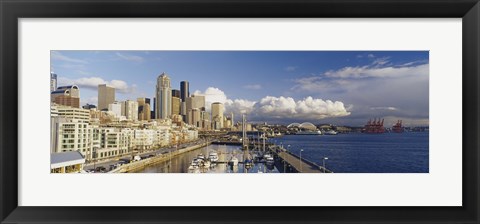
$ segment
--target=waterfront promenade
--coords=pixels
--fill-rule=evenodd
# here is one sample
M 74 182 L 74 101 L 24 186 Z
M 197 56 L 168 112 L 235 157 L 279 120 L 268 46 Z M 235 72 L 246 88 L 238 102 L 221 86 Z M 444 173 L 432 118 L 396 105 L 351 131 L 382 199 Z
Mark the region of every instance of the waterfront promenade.
M 109 173 L 120 173 L 135 172 L 135 171 L 157 163 L 170 160 L 185 153 L 207 146 L 210 143 L 206 142 L 203 142 L 203 143 L 191 145 L 191 146 L 176 150 L 172 150 L 167 153 L 162 154 L 149 158 L 143 159 L 139 161 L 135 161 L 128 164 L 125 164 L 113 170 L 109 171 Z
M 197 147 L 197 148 L 201 146 L 203 147 L 204 143 L 203 141 L 198 140 L 196 141 L 182 144 L 177 147 L 169 147 L 156 149 L 156 150 L 139 153 L 135 153 L 134 155 L 142 156 L 143 157 L 152 156 L 156 157 L 168 154 L 170 152 L 192 147 Z M 114 158 L 108 159 L 109 160 L 98 161 L 94 163 L 92 162 L 84 166 L 84 170 L 94 169 L 96 167 L 103 167 L 108 169 L 110 166 L 118 163 L 120 159 L 132 159 L 132 154 L 128 154 L 130 155 L 125 155 Z

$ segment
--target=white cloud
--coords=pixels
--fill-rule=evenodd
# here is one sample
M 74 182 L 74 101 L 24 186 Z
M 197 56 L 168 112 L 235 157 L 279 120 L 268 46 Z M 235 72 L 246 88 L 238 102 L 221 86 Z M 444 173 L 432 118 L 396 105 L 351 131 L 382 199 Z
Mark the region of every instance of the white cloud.
M 144 58 L 136 55 L 133 55 L 122 53 L 117 52 L 116 55 L 120 58 L 124 60 L 135 62 L 143 62 L 144 60 Z
M 251 85 L 247 85 L 243 86 L 244 88 L 252 90 L 258 90 L 262 88 L 263 87 L 259 84 L 249 84 Z
M 254 113 L 262 117 L 268 117 L 288 119 L 309 120 L 315 120 L 333 117 L 341 117 L 350 115 L 350 112 L 347 111 L 343 103 L 338 101 L 333 102 L 329 100 L 315 99 L 310 96 L 303 99 L 295 101 L 292 97 L 277 97 L 267 96 L 260 100 L 258 104 L 255 107 Z
M 351 113 L 345 109 L 344 103 L 338 101 L 334 102 L 329 100 L 316 99 L 309 97 L 297 101 L 290 97 L 279 96 L 281 97 L 268 96 L 264 97 L 258 102 L 244 99 L 229 99 L 223 91 L 214 87 L 209 87 L 203 92 L 198 90 L 193 93 L 196 95 L 204 95 L 207 109 L 210 109 L 209 105 L 214 102 L 220 102 L 224 104 L 227 113 L 232 112 L 236 114 L 249 114 L 249 120 L 276 119 L 316 120 L 331 117 L 336 117 L 347 116 Z
M 341 69 L 337 70 L 331 70 L 324 73 L 325 77 L 336 78 L 352 78 L 357 79 L 373 77 L 377 78 L 398 77 L 402 77 L 416 75 L 428 75 L 429 71 L 429 64 L 422 64 L 422 65 L 407 67 L 395 67 L 391 66 L 385 67 L 373 67 L 369 66 L 345 67 Z M 379 65 L 386 62 L 383 61 L 378 61 Z
M 223 91 L 218 88 L 213 87 L 209 87 L 203 92 L 199 91 L 201 90 L 197 90 L 192 94 L 196 95 L 200 95 L 205 96 L 206 106 L 208 108 L 210 108 L 209 104 L 210 105 L 215 102 L 219 102 L 223 104 L 225 104 L 227 101 L 228 100 L 226 95 Z
M 369 109 L 374 110 L 388 110 L 392 111 L 399 110 L 395 107 L 372 107 Z
M 283 69 L 286 71 L 291 72 L 295 71 L 297 67 L 295 66 L 288 66 Z
M 59 85 L 76 85 L 80 87 L 81 88 L 85 88 L 89 89 L 96 90 L 98 89 L 98 85 L 102 84 L 106 84 L 115 88 L 117 92 L 124 93 L 131 93 L 135 91 L 135 89 L 136 85 L 129 86 L 125 81 L 121 80 L 105 80 L 99 77 L 87 77 L 83 78 L 75 79 L 74 80 L 62 77 L 59 77 L 58 80 Z
M 377 59 L 373 60 L 372 65 L 377 66 L 381 66 L 385 65 L 390 62 L 390 57 L 384 57 L 380 58 L 375 58 Z
M 62 54 L 58 51 L 51 51 L 51 59 L 53 60 L 57 60 L 66 62 L 75 63 L 83 64 L 87 64 L 89 63 L 85 60 L 82 60 L 69 57 Z

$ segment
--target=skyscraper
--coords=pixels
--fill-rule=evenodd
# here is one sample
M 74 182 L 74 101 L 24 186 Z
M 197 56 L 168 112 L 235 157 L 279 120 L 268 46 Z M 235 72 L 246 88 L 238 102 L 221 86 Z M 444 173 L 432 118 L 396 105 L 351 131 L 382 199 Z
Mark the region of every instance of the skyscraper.
M 189 91 L 189 82 L 187 81 L 181 81 L 180 84 L 180 97 L 182 101 L 182 102 L 186 102 L 186 98 L 190 96 Z
M 126 117 L 126 119 L 133 121 L 137 121 L 138 119 L 138 103 L 137 101 L 127 100 L 123 102 L 122 101 L 121 107 L 122 111 L 122 115 Z
M 56 74 L 52 72 L 51 73 L 50 87 L 50 91 L 52 92 L 56 90 L 57 88 L 57 74 Z
M 156 91 L 156 119 L 165 119 L 170 117 L 172 112 L 172 106 L 171 102 L 172 98 L 171 85 L 170 79 L 167 75 L 166 73 L 162 73 L 162 74 L 158 76 L 157 80 Z
M 212 115 L 212 123 L 213 129 L 218 130 L 222 128 L 223 128 L 224 116 L 224 106 L 223 104 L 219 102 L 214 102 L 216 103 L 212 103 L 211 107 Z
M 181 99 L 181 97 L 180 90 L 176 89 L 172 89 L 172 97 L 176 97 Z
M 151 119 L 156 119 L 156 97 L 154 97 L 153 100 L 153 105 L 152 109 L 153 109 L 151 112 Z
M 102 85 L 98 85 L 98 110 L 108 110 L 108 105 L 113 103 L 114 101 L 115 103 L 115 88 L 113 87 L 108 86 L 105 84 L 100 84 Z
M 177 97 L 173 96 L 172 97 L 172 114 L 180 115 L 181 109 L 181 99 Z
M 150 109 L 151 109 L 150 103 L 150 99 L 148 98 L 137 98 L 138 108 L 138 119 L 141 120 L 150 120 L 151 118 L 151 113 Z
M 187 111 L 191 109 L 196 108 L 200 109 L 201 111 L 205 111 L 205 96 L 197 95 L 192 95 L 191 97 L 187 97 L 186 100 L 186 107 Z

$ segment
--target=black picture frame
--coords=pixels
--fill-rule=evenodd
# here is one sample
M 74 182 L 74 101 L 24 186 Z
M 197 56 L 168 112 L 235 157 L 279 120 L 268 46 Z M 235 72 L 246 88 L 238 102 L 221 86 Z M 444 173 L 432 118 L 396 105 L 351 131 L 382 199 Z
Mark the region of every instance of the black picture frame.
M 99 0 L 0 0 L 1 23 L 0 27 L 1 45 L 0 64 L 1 70 L 0 83 L 0 146 L 0 213 L 1 223 L 181 223 L 339 223 L 479 223 L 480 200 L 479 171 L 480 158 L 478 153 L 479 105 L 480 45 L 480 5 L 477 0 L 307 0 L 165 0 L 121 0 L 117 1 Z M 18 206 L 18 130 L 18 72 L 18 18 L 75 18 L 77 17 L 97 18 L 172 17 L 197 17 L 226 18 L 237 17 L 260 18 L 326 17 L 345 18 L 462 18 L 463 61 L 462 66 L 463 139 L 462 192 L 463 206 L 459 207 L 28 207 Z

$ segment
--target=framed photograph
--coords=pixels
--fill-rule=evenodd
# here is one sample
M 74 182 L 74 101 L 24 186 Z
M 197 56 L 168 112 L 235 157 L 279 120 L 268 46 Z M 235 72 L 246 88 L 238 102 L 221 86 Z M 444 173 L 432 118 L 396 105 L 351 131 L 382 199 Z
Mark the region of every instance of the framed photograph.
M 321 1 L 161 1 L 21 1 L 1 1 L 1 114 L 0 211 L 1 223 L 48 223 L 52 222 L 99 223 L 185 223 L 189 222 L 296 223 L 301 222 L 336 223 L 442 223 L 478 223 L 480 206 L 478 135 L 479 38 L 480 6 L 477 0 L 457 1 Z

